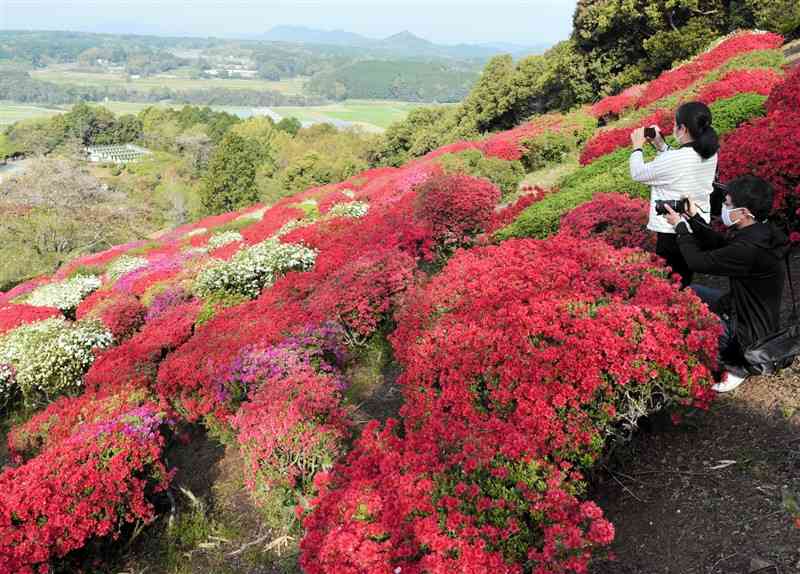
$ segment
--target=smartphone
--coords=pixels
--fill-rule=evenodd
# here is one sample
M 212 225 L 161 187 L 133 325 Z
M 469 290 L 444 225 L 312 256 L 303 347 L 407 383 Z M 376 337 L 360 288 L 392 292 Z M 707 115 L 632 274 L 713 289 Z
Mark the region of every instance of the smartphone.
M 644 132 L 644 134 L 645 138 L 650 139 L 655 139 L 656 137 L 656 129 L 653 127 L 645 127 Z

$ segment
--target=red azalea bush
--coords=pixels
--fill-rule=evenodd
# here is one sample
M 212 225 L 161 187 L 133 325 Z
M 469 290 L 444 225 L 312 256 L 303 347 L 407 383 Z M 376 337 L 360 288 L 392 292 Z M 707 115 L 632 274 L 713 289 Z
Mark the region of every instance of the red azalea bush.
M 756 32 L 749 32 L 735 35 L 725 40 L 710 50 L 698 56 L 690 62 L 661 74 L 658 78 L 648 83 L 642 95 L 637 102 L 637 107 L 641 108 L 688 87 L 700 79 L 709 72 L 738 55 L 757 50 L 778 49 L 783 43 L 783 37 L 777 34 Z
M 31 323 L 53 317 L 61 316 L 61 312 L 58 308 L 33 306 L 24 304 L 8 304 L 10 305 L 0 306 L 0 335 L 17 327 L 24 324 Z
M 334 205 L 341 203 L 346 203 L 352 201 L 352 198 L 341 191 L 336 190 L 327 194 L 319 201 L 318 206 L 319 212 L 323 215 L 327 214 Z
M 90 318 L 98 319 L 112 334 L 117 342 L 123 341 L 133 335 L 144 322 L 146 309 L 136 296 L 128 294 L 105 290 L 100 290 L 91 294 L 79 304 L 76 313 L 77 319 Z
M 544 198 L 549 191 L 538 186 L 522 187 L 525 194 L 513 203 L 499 210 L 495 210 L 485 232 L 490 234 L 506 226 L 516 219 L 518 215 L 528 207 Z
M 166 354 L 176 349 L 192 337 L 194 324 L 201 307 L 198 301 L 190 301 L 170 308 L 154 319 L 148 322 L 140 332 L 120 345 L 106 350 L 100 353 L 84 377 L 86 388 L 108 393 L 123 389 L 151 386 L 154 382 L 158 366 Z
M 36 414 L 23 424 L 13 427 L 7 437 L 9 452 L 17 459 L 28 459 L 46 449 L 57 445 L 68 439 L 81 425 L 113 420 L 120 415 L 146 403 L 148 394 L 142 390 L 127 390 L 113 395 L 89 391 L 77 397 L 61 397 Z
M 288 206 L 289 201 L 295 201 L 294 198 L 288 198 L 267 210 L 261 220 L 241 230 L 241 234 L 248 245 L 253 245 L 270 238 L 286 224 L 294 220 L 303 219 L 305 215 L 301 209 Z
M 225 422 L 233 413 L 234 405 L 219 395 L 220 386 L 232 362 L 244 347 L 257 343 L 265 345 L 274 344 L 306 325 L 319 323 L 324 319 L 309 312 L 304 302 L 313 287 L 311 273 L 289 273 L 263 292 L 259 298 L 221 311 L 205 324 L 184 344 L 176 351 L 167 356 L 158 369 L 156 391 L 163 399 L 169 401 L 188 421 L 195 421 L 209 415 Z
M 629 197 L 625 195 L 612 193 L 596 194 L 593 199 L 577 207 L 562 217 L 560 227 L 561 233 L 584 239 L 596 237 L 617 248 L 634 247 L 655 253 L 655 233 L 647 229 L 649 214 L 649 202 L 643 199 Z
M 708 105 L 718 100 L 728 98 L 741 93 L 754 93 L 764 95 L 769 95 L 775 86 L 782 82 L 782 76 L 772 69 L 747 69 L 745 70 L 736 70 L 728 73 L 723 78 L 704 87 L 698 95 L 697 100 Z
M 786 76 L 783 82 L 776 86 L 769 95 L 765 105 L 768 113 L 770 114 L 778 112 L 785 113 L 792 113 L 800 110 L 800 67 L 794 67 Z
M 351 342 L 364 340 L 371 335 L 392 316 L 406 290 L 413 282 L 416 262 L 413 257 L 395 248 L 377 248 L 343 264 L 339 269 L 327 274 L 311 296 L 309 303 L 310 309 L 317 314 L 340 323 L 346 328 Z
M 501 191 L 488 180 L 459 174 L 431 178 L 416 188 L 417 196 L 416 214 L 419 219 L 431 226 L 434 238 L 441 247 L 447 248 L 464 244 L 473 236 L 486 229 L 492 217 L 495 205 L 500 201 Z
M 662 134 L 667 135 L 672 133 L 674 122 L 674 112 L 662 109 L 655 112 L 632 126 L 610 129 L 599 132 L 587 142 L 580 154 L 580 165 L 586 165 L 598 158 L 630 145 L 630 135 L 635 129 L 652 125 L 658 125 Z
M 645 85 L 639 84 L 628 88 L 619 94 L 605 97 L 590 107 L 589 112 L 594 118 L 611 118 L 615 119 L 628 109 L 633 108 L 645 89 Z
M 298 497 L 309 496 L 313 491 L 313 478 L 316 473 L 328 470 L 344 452 L 344 444 L 350 434 L 350 424 L 347 411 L 343 406 L 336 379 L 329 375 L 319 374 L 307 367 L 265 381 L 242 406 L 233 420 L 233 426 L 245 460 L 245 477 L 247 485 L 257 499 L 266 499 L 276 491 L 285 502 L 296 503 Z
M 719 176 L 722 181 L 726 182 L 743 175 L 754 175 L 764 178 L 772 184 L 775 192 L 773 206 L 793 229 L 797 226 L 798 216 L 795 211 L 800 207 L 800 198 L 794 192 L 800 182 L 800 140 L 797 136 L 800 129 L 800 109 L 793 111 L 781 111 L 762 118 L 755 119 L 741 126 L 725 138 L 719 154 Z
M 584 571 L 593 549 L 608 545 L 615 532 L 595 503 L 578 501 L 568 480 L 577 478 L 548 465 L 522 461 L 508 469 L 501 460 L 489 465 L 478 463 L 469 469 L 448 461 L 449 447 L 417 432 L 400 439 L 394 431 L 395 421 L 389 420 L 385 430 L 378 432 L 376 420 L 369 424 L 347 459 L 316 480 L 320 491 L 303 523 L 306 533 L 301 545 L 300 567 L 308 574 L 371 572 L 375 574 L 469 572 L 477 574 L 514 573 L 552 574 Z
M 71 551 L 85 546 L 90 540 L 107 537 L 117 538 L 123 525 L 139 521 L 150 522 L 155 516 L 152 497 L 167 488 L 172 475 L 161 461 L 164 439 L 158 431 L 165 419 L 153 405 L 145 405 L 121 416 L 101 423 L 83 425 L 78 432 L 19 467 L 5 470 L 0 476 L 0 573 L 15 574 L 30 574 L 49 571 L 53 561 L 62 559 Z

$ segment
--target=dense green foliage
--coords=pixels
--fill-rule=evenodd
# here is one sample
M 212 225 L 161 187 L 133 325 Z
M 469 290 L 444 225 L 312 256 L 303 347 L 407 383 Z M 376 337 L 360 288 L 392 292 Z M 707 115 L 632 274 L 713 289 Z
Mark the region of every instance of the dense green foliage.
M 257 201 L 258 195 L 256 184 L 256 169 L 264 158 L 265 150 L 252 140 L 248 140 L 231 130 L 224 137 L 210 159 L 207 174 L 201 195 L 202 202 L 208 213 L 220 213 L 237 209 Z
M 308 84 L 308 90 L 313 94 L 336 100 L 349 99 L 381 99 L 411 101 L 419 101 L 458 102 L 464 98 L 478 75 L 478 70 L 473 67 L 459 68 L 443 62 L 395 61 L 371 60 L 352 63 L 327 72 L 318 73 Z

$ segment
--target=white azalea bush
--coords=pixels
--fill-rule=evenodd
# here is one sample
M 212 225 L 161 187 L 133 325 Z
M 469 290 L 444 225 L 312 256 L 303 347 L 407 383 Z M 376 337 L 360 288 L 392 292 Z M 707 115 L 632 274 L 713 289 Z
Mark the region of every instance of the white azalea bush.
M 253 246 L 239 251 L 229 261 L 203 269 L 198 275 L 195 284 L 195 291 L 202 297 L 223 293 L 255 298 L 265 286 L 272 284 L 278 277 L 289 271 L 300 271 L 310 269 L 315 262 L 317 251 L 298 244 L 284 244 L 272 238 Z
M 223 246 L 243 239 L 242 235 L 237 231 L 226 231 L 215 235 L 208 239 L 207 247 L 211 250 L 216 249 Z
M 149 262 L 146 258 L 124 255 L 114 261 L 108 268 L 106 272 L 107 275 L 110 280 L 115 281 L 125 274 L 147 266 Z
M 77 275 L 71 278 L 58 283 L 51 283 L 40 286 L 30 293 L 24 301 L 27 305 L 37 306 L 54 307 L 68 313 L 74 311 L 85 297 L 100 287 L 102 281 L 95 275 Z
M 336 204 L 329 210 L 328 215 L 332 217 L 348 217 L 359 218 L 365 216 L 368 212 L 369 207 L 367 203 L 359 201 L 351 201 L 353 202 L 340 203 Z
M 113 344 L 113 336 L 100 323 L 93 321 L 71 322 L 61 317 L 56 317 L 18 327 L 0 337 L 0 405 L 5 404 L 19 396 L 26 407 L 34 407 L 50 401 L 57 396 L 78 389 L 82 384 L 82 378 L 95 359 L 94 350 L 108 347 Z

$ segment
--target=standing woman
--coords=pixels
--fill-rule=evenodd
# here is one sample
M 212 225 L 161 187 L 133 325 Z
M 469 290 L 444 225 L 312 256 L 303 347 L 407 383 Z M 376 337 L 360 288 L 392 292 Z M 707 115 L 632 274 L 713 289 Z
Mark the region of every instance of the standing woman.
M 678 246 L 674 228 L 666 222 L 664 218 L 656 213 L 655 204 L 656 200 L 679 200 L 686 197 L 700 208 L 700 215 L 706 222 L 710 222 L 710 198 L 716 173 L 719 144 L 718 136 L 712 125 L 712 116 L 709 107 L 700 102 L 688 102 L 681 105 L 676 112 L 673 134 L 681 147 L 673 149 L 664 141 L 659 129 L 655 125 L 655 137 L 649 139 L 645 137 L 645 128 L 639 128 L 631 134 L 633 149 L 629 162 L 632 180 L 651 186 L 650 209 L 648 229 L 657 233 L 656 253 L 664 259 L 674 272 L 680 275 L 682 288 L 688 286 L 693 276 Z M 643 147 L 648 140 L 659 153 L 653 161 L 646 163 L 643 156 Z

